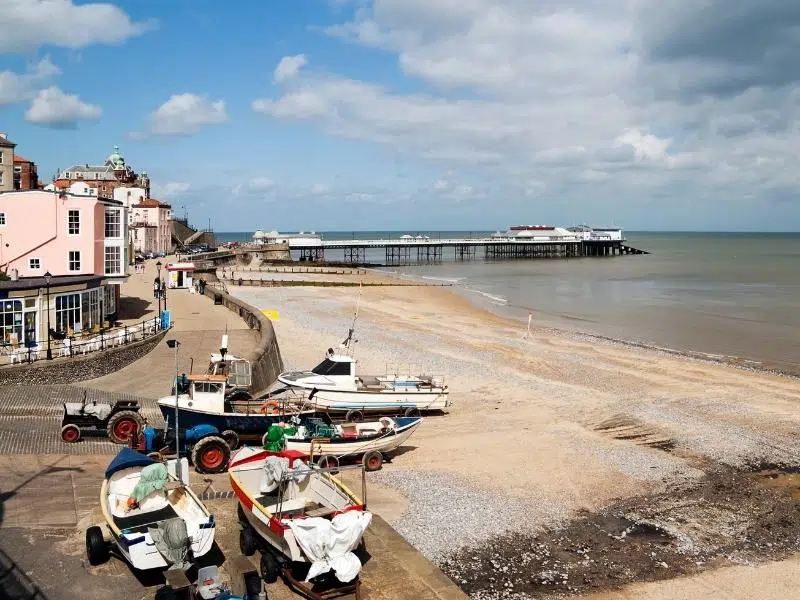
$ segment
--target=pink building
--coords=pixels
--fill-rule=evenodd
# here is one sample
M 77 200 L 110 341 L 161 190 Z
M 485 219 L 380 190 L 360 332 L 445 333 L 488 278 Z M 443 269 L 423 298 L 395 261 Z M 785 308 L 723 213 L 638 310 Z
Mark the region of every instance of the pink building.
M 61 190 L 46 191 L 33 190 L 0 193 L 0 270 L 11 278 L 11 282 L 0 282 L 0 343 L 22 343 L 34 345 L 47 337 L 47 321 L 58 332 L 89 330 L 102 326 L 109 316 L 115 314 L 119 299 L 119 285 L 127 276 L 127 216 L 121 203 L 91 195 L 81 195 Z
M 169 254 L 172 246 L 172 228 L 173 212 L 170 205 L 162 203 L 155 199 L 146 198 L 130 207 L 129 219 L 133 242 L 134 250 L 141 253 L 158 253 Z

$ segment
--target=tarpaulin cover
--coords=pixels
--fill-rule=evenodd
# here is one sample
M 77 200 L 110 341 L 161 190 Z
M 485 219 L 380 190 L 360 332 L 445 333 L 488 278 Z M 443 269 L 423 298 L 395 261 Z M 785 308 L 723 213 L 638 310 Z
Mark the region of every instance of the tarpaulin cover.
M 128 447 L 123 447 L 117 455 L 111 462 L 107 468 L 105 474 L 105 478 L 108 479 L 116 472 L 124 469 L 139 466 L 144 467 L 156 463 L 156 461 Z
M 352 551 L 357 547 L 372 518 L 371 512 L 347 511 L 336 516 L 330 520 L 322 518 L 291 519 L 287 521 L 298 543 L 308 559 L 312 562 L 306 581 L 333 569 L 338 580 L 344 583 L 352 581 L 358 574 L 361 568 L 361 562 Z
M 162 489 L 169 479 L 167 467 L 161 463 L 157 463 L 147 466 L 142 469 L 139 479 L 130 496 L 140 503 L 146 497 L 156 490 Z
M 187 560 L 190 542 L 185 521 L 178 517 L 159 522 L 156 527 L 150 527 L 148 530 L 157 549 L 170 564 L 172 569 L 178 568 L 182 569 L 190 567 Z

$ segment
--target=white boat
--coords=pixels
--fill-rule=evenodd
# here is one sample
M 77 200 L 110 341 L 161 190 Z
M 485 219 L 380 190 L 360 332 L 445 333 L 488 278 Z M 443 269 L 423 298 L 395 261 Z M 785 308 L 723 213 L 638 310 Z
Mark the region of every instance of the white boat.
M 298 425 L 296 434 L 285 437 L 285 448 L 320 457 L 319 465 L 336 466 L 340 458 L 363 456 L 363 463 L 366 471 L 374 471 L 381 468 L 385 455 L 390 454 L 408 440 L 422 421 L 421 417 L 384 417 L 374 422 L 354 422 L 332 425 L 313 418 L 305 418 L 302 425 Z
M 356 371 L 356 360 L 343 352 L 337 353 L 329 349 L 326 358 L 310 371 L 288 371 L 278 375 L 278 381 L 289 388 L 305 390 L 308 394 L 303 402 L 307 408 L 332 411 L 348 411 L 348 421 L 359 420 L 359 412 L 399 413 L 408 416 L 418 416 L 421 411 L 443 410 L 450 405 L 449 392 L 443 377 L 427 375 L 403 375 L 395 373 L 373 376 L 357 376 Z
M 106 542 L 101 527 L 93 526 L 86 530 L 86 550 L 89 563 L 95 565 L 107 559 L 113 546 L 121 556 L 136 570 L 162 569 L 179 565 L 187 565 L 208 552 L 213 544 L 216 526 L 214 517 L 188 486 L 188 460 L 170 461 L 165 465 L 125 446 L 108 466 L 100 493 L 101 508 L 112 542 Z M 159 485 L 137 489 L 143 470 L 149 467 L 148 475 L 160 476 Z M 181 479 L 174 472 L 179 463 Z M 151 465 L 159 465 L 163 470 L 153 469 Z M 139 497 L 138 503 L 132 499 Z
M 328 470 L 309 466 L 308 454 L 290 450 L 275 453 L 245 446 L 235 453 L 229 465 L 230 484 L 239 503 L 240 545 L 243 555 L 250 556 L 261 550 L 261 575 L 268 584 L 274 582 L 282 572 L 286 575 L 290 571 L 284 567 L 305 564 L 308 568 L 306 582 L 333 571 L 341 583 L 355 581 L 361 567 L 361 560 L 354 554 L 371 519 L 371 513 L 366 511 L 366 502 L 359 498 Z M 361 470 L 362 498 L 365 490 L 364 470 L 360 467 L 343 467 L 339 470 L 356 469 Z

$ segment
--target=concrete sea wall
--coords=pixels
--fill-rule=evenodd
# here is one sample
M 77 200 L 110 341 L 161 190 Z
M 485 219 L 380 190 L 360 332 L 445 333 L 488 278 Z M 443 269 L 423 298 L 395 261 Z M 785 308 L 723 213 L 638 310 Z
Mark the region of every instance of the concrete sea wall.
M 244 358 L 250 361 L 252 370 L 252 389 L 256 392 L 264 392 L 277 380 L 277 376 L 285 369 L 272 322 L 256 308 L 215 287 L 206 286 L 204 293 L 216 303 L 220 303 L 233 312 L 239 315 L 251 329 L 257 330 L 260 335 L 260 341 L 256 348 Z

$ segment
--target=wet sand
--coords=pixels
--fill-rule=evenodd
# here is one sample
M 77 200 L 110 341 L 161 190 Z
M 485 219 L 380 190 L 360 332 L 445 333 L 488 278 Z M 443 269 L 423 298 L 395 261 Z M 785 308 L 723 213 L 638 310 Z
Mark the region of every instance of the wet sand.
M 710 473 L 722 468 L 738 473 L 771 469 L 784 472 L 800 465 L 799 418 L 800 386 L 795 379 L 537 327 L 526 335 L 525 325 L 482 310 L 444 288 L 366 287 L 359 292 L 351 288 L 242 288 L 230 292 L 260 308 L 279 311 L 276 330 L 287 367 L 309 367 L 322 360 L 325 350 L 344 339 L 358 305 L 356 354 L 361 374 L 384 373 L 387 364 L 413 364 L 427 373 L 446 376 L 454 403 L 446 416 L 428 418 L 407 449 L 376 475 L 376 480 L 393 488 L 409 502 L 406 512 L 390 519 L 396 528 L 440 565 L 463 551 L 483 551 L 506 534 L 543 536 L 550 541 L 588 515 L 597 515 L 610 507 L 636 507 L 641 499 L 678 495 L 705 485 Z M 581 587 L 576 593 L 611 587 L 597 598 L 785 598 L 786 578 L 773 577 L 771 565 L 728 568 L 736 559 L 723 557 L 689 570 L 664 570 L 659 561 L 637 566 L 638 575 Z M 678 507 L 658 517 L 677 519 L 669 543 L 714 537 L 725 528 L 706 524 L 703 513 Z M 782 536 L 798 537 L 796 530 L 774 532 L 782 543 L 746 554 L 752 563 L 783 558 L 782 567 L 797 573 L 800 562 Z M 500 570 L 495 588 L 470 591 L 475 598 L 538 597 L 549 592 L 538 590 L 531 596 L 513 591 L 513 576 L 502 570 L 504 557 L 489 557 L 490 568 Z M 758 587 L 737 586 L 745 572 Z M 750 525 L 762 523 L 752 510 Z M 776 496 L 789 492 L 774 488 Z

